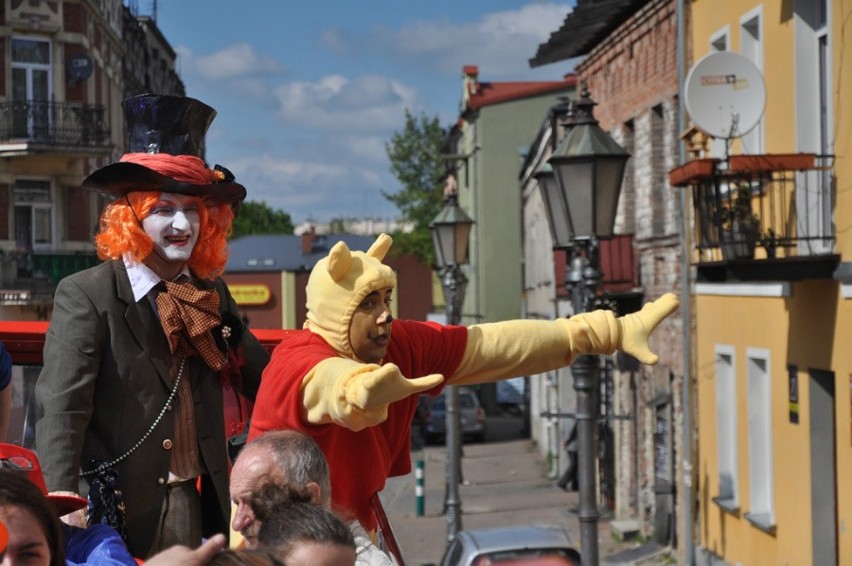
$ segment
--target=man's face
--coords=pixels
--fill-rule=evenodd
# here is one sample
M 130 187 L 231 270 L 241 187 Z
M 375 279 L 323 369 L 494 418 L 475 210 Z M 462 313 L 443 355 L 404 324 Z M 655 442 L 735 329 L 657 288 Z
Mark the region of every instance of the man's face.
M 170 279 L 180 273 L 189 259 L 196 243 L 200 229 L 199 199 L 191 196 L 168 193 L 162 193 L 158 201 L 142 222 L 143 229 L 153 242 L 154 248 L 152 252 L 145 260 L 146 265 L 163 278 Z
M 284 482 L 269 456 L 262 450 L 257 450 L 248 445 L 240 454 L 231 471 L 229 488 L 231 501 L 235 508 L 231 526 L 234 531 L 239 533 L 245 538 L 247 548 L 254 548 L 257 544 L 257 537 L 260 527 L 260 521 L 256 519 L 250 503 L 253 494 L 262 484 L 277 480 Z
M 391 314 L 390 310 L 393 288 L 389 287 L 372 292 L 365 297 L 355 311 L 350 322 L 349 335 L 350 344 L 359 360 L 369 363 L 380 363 L 386 354 L 391 334 Z

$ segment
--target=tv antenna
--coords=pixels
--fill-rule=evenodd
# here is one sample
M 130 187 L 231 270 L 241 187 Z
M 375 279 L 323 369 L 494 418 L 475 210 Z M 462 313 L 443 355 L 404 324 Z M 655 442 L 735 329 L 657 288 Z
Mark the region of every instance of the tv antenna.
M 766 92 L 763 75 L 753 62 L 741 55 L 730 52 L 718 52 L 706 55 L 692 66 L 687 76 L 684 88 L 684 101 L 688 112 L 695 125 L 712 137 L 727 140 L 726 149 L 727 154 L 732 139 L 742 136 L 752 130 L 760 121 L 765 110 Z

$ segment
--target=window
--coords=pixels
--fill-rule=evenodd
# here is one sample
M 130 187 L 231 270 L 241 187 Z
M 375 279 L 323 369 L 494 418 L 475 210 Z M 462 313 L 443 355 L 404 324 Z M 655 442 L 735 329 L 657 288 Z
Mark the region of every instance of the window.
M 832 102 L 831 5 L 825 0 L 794 0 L 795 78 L 796 105 L 795 110 L 797 151 L 829 155 L 834 153 L 833 110 Z M 819 190 L 796 191 L 797 225 L 799 254 L 826 253 L 832 251 L 833 211 L 835 207 L 831 170 L 800 172 L 796 186 L 807 186 Z
M 729 51 L 729 40 L 730 32 L 728 26 L 726 26 L 710 36 L 710 53 Z M 717 158 L 724 158 L 727 154 L 727 140 L 723 139 L 711 138 L 709 150 L 712 157 Z
M 736 413 L 737 405 L 735 359 L 733 347 L 719 345 L 716 349 L 716 402 L 717 436 L 718 478 L 719 487 L 718 495 L 714 500 L 717 504 L 730 511 L 738 509 L 737 454 L 737 420 Z
M 53 243 L 53 235 L 54 211 L 52 193 L 49 181 L 30 180 L 18 180 L 14 184 L 14 216 L 16 244 L 18 249 L 22 251 L 31 251 L 35 249 L 51 247 Z
M 728 50 L 728 44 L 729 30 L 728 26 L 727 25 L 710 36 L 710 53 L 719 52 Z
M 14 37 L 11 43 L 11 55 L 13 118 L 13 136 L 23 138 L 34 139 L 49 137 L 50 113 L 49 101 L 51 97 L 51 53 L 49 40 L 35 38 Z
M 762 22 L 762 5 L 746 15 L 741 19 L 740 42 L 741 54 L 753 63 L 762 73 L 763 67 Z M 741 140 L 742 154 L 764 154 L 763 125 L 762 118 L 753 129 L 742 135 Z
M 772 441 L 772 393 L 769 351 L 764 349 L 748 349 L 747 354 L 749 469 L 749 510 L 745 517 L 754 524 L 766 530 L 773 528 L 775 523 L 774 508 L 774 473 Z

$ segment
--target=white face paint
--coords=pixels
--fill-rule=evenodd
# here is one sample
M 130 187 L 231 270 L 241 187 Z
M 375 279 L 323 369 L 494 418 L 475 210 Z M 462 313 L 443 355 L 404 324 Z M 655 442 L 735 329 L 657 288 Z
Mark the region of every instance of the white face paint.
M 190 196 L 168 193 L 162 193 L 158 201 L 147 216 L 142 221 L 143 228 L 154 244 L 154 250 L 145 260 L 146 265 L 165 279 L 170 279 L 179 274 L 190 257 L 199 234 L 200 220 L 198 199 Z

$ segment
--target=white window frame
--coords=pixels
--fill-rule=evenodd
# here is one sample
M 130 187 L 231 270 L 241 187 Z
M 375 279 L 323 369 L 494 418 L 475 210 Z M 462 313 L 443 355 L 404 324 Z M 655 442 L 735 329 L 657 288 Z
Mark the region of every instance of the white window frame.
M 748 348 L 746 352 L 747 365 L 749 464 L 749 509 L 745 516 L 750 522 L 765 530 L 772 530 L 775 525 L 773 442 L 772 427 L 772 376 L 769 350 L 762 348 Z
M 35 101 L 33 87 L 33 73 L 37 71 L 44 72 L 46 77 L 46 87 L 45 100 L 38 100 L 46 105 L 44 114 L 33 114 L 36 110 L 30 109 L 27 113 L 27 121 L 26 128 L 28 137 L 34 136 L 39 128 L 49 129 L 53 119 L 49 103 L 53 97 L 53 45 L 49 38 L 38 36 L 13 35 L 11 39 L 12 42 L 19 40 L 46 44 L 48 49 L 48 63 L 37 63 L 11 60 L 13 49 L 11 43 L 9 47 L 10 53 L 10 66 L 12 71 L 18 69 L 26 72 L 25 80 L 26 102 Z M 10 83 L 14 89 L 14 73 L 10 73 Z M 42 117 L 41 123 L 36 116 Z
M 730 50 L 730 26 L 727 24 L 709 36 L 709 53 L 714 53 L 728 51 Z M 710 139 L 709 148 L 710 154 L 715 158 L 721 158 L 725 157 L 727 150 L 727 140 L 714 137 Z
M 48 210 L 50 229 L 50 237 L 49 241 L 42 243 L 36 241 L 34 233 L 31 233 L 32 247 L 32 251 L 49 251 L 55 249 L 57 241 L 56 194 L 53 184 L 49 179 L 18 178 L 12 185 L 12 205 L 13 209 L 19 206 L 30 206 L 30 227 L 32 231 L 36 229 L 38 212 Z M 17 197 L 17 192 L 20 188 L 17 183 L 21 181 L 25 181 L 45 183 L 48 189 L 49 202 L 25 201 L 19 201 Z M 15 236 L 17 236 L 17 225 L 15 228 Z
M 736 356 L 734 347 L 730 345 L 716 345 L 715 352 L 716 403 L 717 439 L 717 458 L 718 494 L 713 500 L 718 506 L 735 513 L 739 508 L 738 461 Z
M 764 70 L 764 27 L 763 6 L 761 5 L 740 17 L 740 53 L 754 64 L 762 74 Z M 741 136 L 740 145 L 743 154 L 761 154 L 765 152 L 764 135 L 764 121 L 762 116 L 757 125 L 749 132 Z
M 796 135 L 796 149 L 800 152 L 811 152 L 830 155 L 834 153 L 833 62 L 832 52 L 834 39 L 831 33 L 833 22 L 833 3 L 826 0 L 794 0 L 795 105 Z M 803 235 L 826 235 L 833 227 L 834 200 L 831 171 L 808 171 L 797 174 L 797 186 L 810 187 L 810 191 L 797 192 L 797 233 Z M 799 239 L 797 252 L 801 255 L 830 253 L 834 247 L 829 239 L 815 240 Z M 823 21 L 818 21 L 817 12 L 823 11 Z

